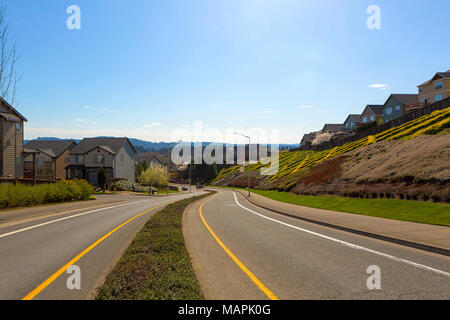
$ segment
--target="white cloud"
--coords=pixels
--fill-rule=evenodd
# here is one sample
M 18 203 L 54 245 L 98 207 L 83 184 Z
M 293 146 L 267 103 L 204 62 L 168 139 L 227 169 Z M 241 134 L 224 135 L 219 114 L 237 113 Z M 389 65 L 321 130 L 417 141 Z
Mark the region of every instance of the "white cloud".
M 88 110 L 93 108 L 90 106 L 86 106 L 85 105 L 84 109 Z
M 381 84 L 375 83 L 377 84 L 372 84 L 368 86 L 371 88 L 383 90 L 385 90 L 389 87 L 388 86 L 387 84 Z
M 188 128 L 192 127 L 188 124 L 186 124 L 181 126 L 184 128 Z
M 274 112 L 270 110 L 261 110 L 263 111 L 259 111 L 258 114 L 271 114 Z
M 77 118 L 74 120 L 77 122 L 86 122 L 89 120 L 85 119 Z
M 159 127 L 163 126 L 163 124 L 154 122 L 154 123 L 151 124 L 152 126 Z
M 301 106 L 297 106 L 297 108 L 302 109 L 309 109 L 313 108 L 313 106 L 307 105 L 299 105 Z

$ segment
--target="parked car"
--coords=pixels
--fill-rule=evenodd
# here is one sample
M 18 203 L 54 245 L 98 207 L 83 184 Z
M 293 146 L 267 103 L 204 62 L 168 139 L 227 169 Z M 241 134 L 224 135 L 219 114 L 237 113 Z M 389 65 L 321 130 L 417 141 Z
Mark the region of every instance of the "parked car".
M 182 191 L 186 191 L 189 189 L 185 186 L 183 186 L 182 189 Z

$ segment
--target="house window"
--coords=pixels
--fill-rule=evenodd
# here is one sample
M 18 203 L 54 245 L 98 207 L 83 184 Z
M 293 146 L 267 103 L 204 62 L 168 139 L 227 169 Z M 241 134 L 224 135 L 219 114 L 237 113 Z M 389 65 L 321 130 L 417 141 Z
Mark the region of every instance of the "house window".
M 21 157 L 20 156 L 16 156 L 16 166 L 19 167 L 21 166 Z
M 69 163 L 70 161 L 70 157 L 65 157 L 65 163 Z
M 43 165 L 43 158 L 42 157 L 38 157 L 37 159 L 36 157 L 36 165 L 41 166 Z
M 436 102 L 443 100 L 442 99 L 442 94 L 438 94 L 437 96 L 436 94 L 435 101 Z
M 76 157 L 76 161 L 79 165 L 80 164 L 84 162 L 84 158 L 83 155 L 77 155 Z
M 371 122 L 375 121 L 375 117 L 373 116 L 371 116 L 370 119 Z
M 21 132 L 21 123 L 16 123 L 16 134 L 20 134 Z
M 96 155 L 96 163 L 99 164 L 103 164 L 104 162 L 104 155 L 100 154 L 101 155 Z
M 421 87 L 419 87 L 419 92 L 422 92 L 423 90 L 423 88 Z
M 392 107 L 389 107 L 385 109 L 385 114 L 390 115 L 391 115 L 393 110 Z
M 363 119 L 363 123 L 367 123 L 367 117 L 364 117 Z
M 120 157 L 120 160 L 123 162 L 125 159 L 123 153 Z
M 435 89 L 438 90 L 442 89 L 442 82 L 440 81 L 438 82 L 436 82 L 435 85 Z
M 422 101 L 424 103 L 428 103 L 428 98 L 423 98 Z
M 400 111 L 401 109 L 401 107 L 399 106 L 395 106 L 395 111 Z

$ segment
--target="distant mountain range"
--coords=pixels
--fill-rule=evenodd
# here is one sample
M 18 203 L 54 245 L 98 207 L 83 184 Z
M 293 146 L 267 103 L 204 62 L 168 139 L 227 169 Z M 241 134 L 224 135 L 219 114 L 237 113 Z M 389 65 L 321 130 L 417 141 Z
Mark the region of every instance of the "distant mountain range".
M 140 152 L 151 151 L 151 150 L 159 152 L 163 150 L 167 150 L 168 148 L 173 146 L 174 142 L 152 142 L 138 139 L 134 138 L 129 138 L 130 141 L 139 153 Z M 78 144 L 81 140 L 79 139 L 63 139 L 55 137 L 39 137 L 34 140 L 73 140 Z M 299 145 L 291 144 L 280 144 L 280 149 L 286 149 L 297 148 Z M 203 142 L 203 146 L 208 144 L 211 142 Z M 27 144 L 30 140 L 24 140 L 24 143 Z

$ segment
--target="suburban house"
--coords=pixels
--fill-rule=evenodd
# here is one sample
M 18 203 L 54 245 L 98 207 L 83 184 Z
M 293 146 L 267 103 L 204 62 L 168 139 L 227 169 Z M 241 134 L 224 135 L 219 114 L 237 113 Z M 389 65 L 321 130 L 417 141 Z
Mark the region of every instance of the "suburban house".
M 383 105 L 367 105 L 362 114 L 362 124 L 370 123 L 375 121 L 378 125 L 383 123 Z
M 160 154 L 156 152 L 152 151 L 149 151 L 137 154 L 136 155 L 136 163 L 144 161 L 149 165 L 152 163 L 162 166 L 166 166 L 167 164 L 167 159 Z
M 446 72 L 439 72 L 435 74 L 433 78 L 418 86 L 419 96 L 419 102 L 426 104 L 430 104 L 446 99 L 450 97 L 450 69 Z
M 7 102 L 2 98 L 0 96 L 0 127 L 1 131 L 0 140 L 0 177 L 7 178 L 23 177 L 23 161 L 24 135 L 23 131 L 24 127 L 24 123 L 28 120 L 23 116 Z
M 69 152 L 77 145 L 74 140 L 33 140 L 26 144 L 24 150 L 24 174 L 25 178 L 43 179 L 60 180 L 66 178 L 66 172 L 65 168 L 70 162 Z
M 313 141 L 316 137 L 316 133 L 314 132 L 306 134 L 305 133 L 300 143 L 301 148 L 302 146 L 311 145 Z
M 344 131 L 344 125 L 342 124 L 325 124 L 322 130 L 321 129 L 321 133 L 336 133 Z
M 385 123 L 393 120 L 411 112 L 417 109 L 422 108 L 422 104 L 419 101 L 419 96 L 416 94 L 391 94 L 385 103 L 383 107 L 383 122 Z
M 69 152 L 70 159 L 69 164 L 66 168 L 66 177 L 69 179 L 86 179 L 94 186 L 98 185 L 97 175 L 100 168 L 104 168 L 108 180 L 114 178 L 120 178 L 135 181 L 135 157 L 136 151 L 134 147 L 131 143 L 128 138 L 85 138 Z
M 347 131 L 351 132 L 355 131 L 358 126 L 362 123 L 362 116 L 357 114 L 350 114 L 344 122 L 344 130 Z

